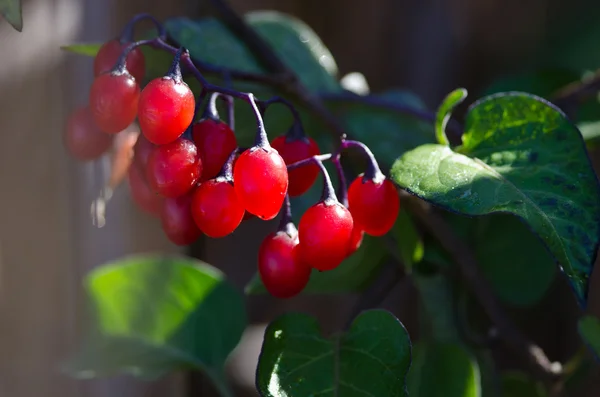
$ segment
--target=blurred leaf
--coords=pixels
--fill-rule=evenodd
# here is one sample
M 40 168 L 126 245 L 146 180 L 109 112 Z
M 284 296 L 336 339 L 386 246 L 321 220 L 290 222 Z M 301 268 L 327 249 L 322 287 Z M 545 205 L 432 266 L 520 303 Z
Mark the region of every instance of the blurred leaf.
M 578 329 L 579 333 L 583 340 L 586 344 L 593 352 L 596 357 L 600 357 L 600 319 L 590 315 L 588 315 L 581 318 L 578 323 Z
M 413 348 L 413 362 L 407 378 L 409 397 L 481 397 L 480 377 L 478 364 L 466 350 L 457 344 L 443 343 L 420 342 Z
M 496 364 L 491 349 L 474 349 L 472 352 L 477 361 L 479 368 L 481 383 L 481 397 L 500 397 L 500 384 L 501 380 L 496 370 Z
M 502 397 L 546 397 L 548 395 L 541 384 L 529 378 L 526 374 L 518 372 L 513 371 L 507 372 L 502 375 Z
M 445 132 L 446 126 L 451 116 L 452 111 L 455 108 L 465 100 L 467 96 L 467 90 L 463 88 L 460 88 L 453 91 L 446 96 L 439 108 L 436 114 L 435 128 L 436 138 L 438 143 L 444 145 L 449 145 L 449 142 Z
M 86 43 L 84 44 L 74 44 L 65 46 L 61 46 L 61 49 L 70 52 L 91 57 L 95 57 L 103 43 Z
M 537 303 L 545 294 L 554 280 L 556 273 L 556 267 L 553 259 L 539 238 L 529 230 L 527 226 L 518 218 L 508 214 L 495 214 L 473 219 L 476 231 L 473 245 L 477 259 L 486 278 L 490 282 L 495 294 L 503 301 L 515 305 L 529 306 Z
M 582 122 L 578 123 L 578 127 L 588 147 L 593 148 L 597 147 L 600 142 L 600 121 L 589 121 L 587 122 Z M 600 119 L 600 113 L 599 116 Z
M 21 32 L 23 28 L 22 11 L 21 0 L 0 0 L 0 13 L 9 24 L 15 29 L 20 32 Z
M 396 159 L 398 155 L 425 143 L 436 142 L 432 124 L 425 122 L 412 115 L 395 110 L 396 106 L 408 107 L 420 111 L 427 110 L 420 99 L 410 92 L 399 90 L 391 90 L 386 92 L 352 100 L 325 98 L 327 106 L 347 125 L 349 136 L 366 144 L 372 151 L 380 164 L 390 164 Z M 368 103 L 371 98 L 374 103 Z
M 331 397 L 335 396 L 354 397 L 367 396 L 406 397 L 406 374 L 409 370 L 411 357 L 411 346 L 409 336 L 402 324 L 389 312 L 382 310 L 371 310 L 362 313 L 355 319 L 347 332 L 327 340 L 320 335 L 318 323 L 314 318 L 303 314 L 286 314 L 273 321 L 267 328 L 259 360 L 256 376 L 256 384 L 261 395 L 267 397 L 297 397 L 314 396 Z
M 423 259 L 424 253 L 424 247 L 423 242 L 408 213 L 404 208 L 401 208 L 397 219 L 391 232 L 398 247 L 398 253 L 407 271 L 411 271 L 414 264 L 419 262 Z
M 188 369 L 204 371 L 225 395 L 229 395 L 224 381 L 223 366 L 228 355 L 238 343 L 246 324 L 246 315 L 242 296 L 227 282 L 218 270 L 201 262 L 185 257 L 164 257 L 144 255 L 130 257 L 102 266 L 88 275 L 85 281 L 88 303 L 92 312 L 92 322 L 83 348 L 69 365 L 70 371 L 76 376 L 88 378 L 126 373 L 141 377 L 157 377 L 173 370 Z
M 432 339 L 439 342 L 452 343 L 459 342 L 460 340 L 455 313 L 455 301 L 454 292 L 450 283 L 447 277 L 440 273 L 436 273 L 432 275 L 428 275 L 421 273 L 413 273 L 413 281 L 419 292 L 424 311 L 427 316 L 425 320 L 430 329 L 428 330 Z
M 364 290 L 373 280 L 378 274 L 385 260 L 385 255 L 386 251 L 380 239 L 365 235 L 363 242 L 358 250 L 348 258 L 339 266 L 333 270 L 324 272 L 320 272 L 316 270 L 312 270 L 310 281 L 302 293 L 305 294 L 329 294 L 355 292 Z M 251 295 L 268 293 L 267 292 L 257 272 L 245 289 L 246 293 Z
M 530 71 L 504 76 L 495 80 L 484 92 L 485 95 L 489 95 L 503 92 L 516 91 L 525 92 L 542 97 L 548 98 L 560 88 L 573 82 L 581 79 L 581 73 L 569 69 L 561 68 L 547 68 L 543 69 Z
M 519 216 L 539 235 L 567 275 L 580 305 L 586 306 L 588 283 L 600 237 L 600 187 L 579 132 L 559 110 L 538 98 L 521 93 L 508 93 L 484 98 L 473 105 L 467 115 L 463 145 L 454 152 L 446 146 L 429 144 L 421 146 L 399 158 L 392 168 L 392 177 L 397 184 L 424 199 L 456 212 L 471 215 L 506 212 Z

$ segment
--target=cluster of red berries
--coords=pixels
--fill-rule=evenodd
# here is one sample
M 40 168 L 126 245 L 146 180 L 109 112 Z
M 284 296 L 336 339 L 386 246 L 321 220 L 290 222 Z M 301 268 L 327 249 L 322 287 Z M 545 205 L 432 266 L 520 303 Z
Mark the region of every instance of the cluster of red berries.
M 141 132 L 134 147 L 128 178 L 133 200 L 142 209 L 160 217 L 164 233 L 174 244 L 189 245 L 202 234 L 214 238 L 223 237 L 233 232 L 245 218 L 255 216 L 264 220 L 271 220 L 283 211 L 280 229 L 266 237 L 259 250 L 258 269 L 264 285 L 273 296 L 284 298 L 298 294 L 307 285 L 312 268 L 321 271 L 334 269 L 360 246 L 364 233 L 380 237 L 392 228 L 399 211 L 399 199 L 394 185 L 382 175 L 369 150 L 359 143 L 371 161 L 370 171 L 356 178 L 347 191 L 347 207 L 337 199 L 330 180 L 319 158 L 320 151 L 315 141 L 294 129 L 295 133 L 277 137 L 271 143 L 267 140 L 260 113 L 255 111 L 259 127 L 255 146 L 244 150 L 239 149 L 234 131 L 213 112 L 206 112 L 200 120 L 195 121 L 196 102 L 193 93 L 182 78 L 179 64 L 182 53 L 178 52 L 168 75 L 149 81 L 142 90 L 140 86 L 145 73 L 144 57 L 139 48 L 114 40 L 105 44 L 96 56 L 94 64 L 95 80 L 91 88 L 88 106 L 76 110 L 69 119 L 65 139 L 68 149 L 78 159 L 91 160 L 99 157 L 110 148 L 113 136 L 127 128 L 137 119 Z M 314 184 L 319 172 L 323 172 L 325 183 L 323 199 L 303 213 L 297 230 L 290 219 L 289 196 L 300 196 Z M 240 97 L 255 105 L 253 95 L 240 93 Z

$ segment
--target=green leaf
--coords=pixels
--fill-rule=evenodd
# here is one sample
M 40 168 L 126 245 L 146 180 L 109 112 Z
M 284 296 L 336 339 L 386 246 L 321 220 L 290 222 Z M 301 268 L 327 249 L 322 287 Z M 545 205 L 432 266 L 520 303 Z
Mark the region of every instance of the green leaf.
M 391 90 L 382 93 L 347 101 L 333 98 L 325 99 L 327 105 L 344 123 L 353 139 L 356 139 L 366 144 L 372 151 L 380 164 L 390 164 L 396 159 L 398 155 L 426 143 L 435 142 L 435 137 L 432 125 L 417 118 L 412 115 L 395 110 L 399 106 L 411 108 L 418 112 L 427 110 L 421 100 L 412 93 L 401 90 Z
M 389 312 L 382 310 L 371 310 L 362 313 L 356 318 L 347 332 L 328 339 L 321 337 L 317 320 L 309 316 L 301 314 L 286 314 L 273 321 L 267 328 L 258 364 L 256 384 L 261 395 L 267 397 L 301 397 L 310 396 L 335 397 L 384 396 L 388 397 L 407 396 L 405 378 L 410 366 L 411 348 L 409 336 L 402 324 Z
M 0 13 L 9 24 L 15 29 L 20 32 L 21 32 L 23 28 L 22 11 L 21 0 L 0 0 Z
M 380 239 L 365 235 L 363 242 L 358 250 L 335 269 L 330 271 L 322 272 L 315 270 L 312 271 L 310 281 L 303 291 L 302 294 L 329 294 L 355 292 L 364 290 L 377 275 L 384 263 L 386 250 Z M 245 288 L 245 292 L 250 295 L 259 294 L 263 294 L 267 292 L 257 272 Z
M 398 245 L 398 254 L 401 259 L 404 266 L 407 271 L 411 271 L 415 263 L 419 263 L 423 258 L 424 254 L 424 244 L 411 219 L 406 209 L 401 208 L 394 226 L 391 231 L 395 241 Z
M 291 16 L 271 11 L 257 11 L 245 15 L 246 22 L 269 44 L 284 63 L 297 74 L 300 80 L 310 91 L 338 91 L 342 89 L 336 79 L 337 67 L 331 54 L 312 29 L 302 22 Z M 247 46 L 220 21 L 210 18 L 195 20 L 183 17 L 167 19 L 164 24 L 169 36 L 180 45 L 186 47 L 194 58 L 216 66 L 254 73 L 263 73 L 267 72 Z
M 600 319 L 590 315 L 588 315 L 581 318 L 578 323 L 578 329 L 579 333 L 583 340 L 594 353 L 595 357 L 600 357 Z
M 75 376 L 94 377 L 126 373 L 142 377 L 155 377 L 174 370 L 183 369 L 201 370 L 214 380 L 216 385 L 225 395 L 229 395 L 224 381 L 223 366 L 227 357 L 239 341 L 246 324 L 246 315 L 241 294 L 225 281 L 223 275 L 215 268 L 190 258 L 172 256 L 166 257 L 144 255 L 130 257 L 102 266 L 88 275 L 85 282 L 88 303 L 92 312 L 90 329 L 82 350 L 68 367 Z
M 552 257 L 538 237 L 519 219 L 513 216 L 504 214 L 495 214 L 488 216 L 473 219 L 475 236 L 473 244 L 476 256 L 486 279 L 490 282 L 495 294 L 506 303 L 523 306 L 529 306 L 538 302 L 545 294 L 552 284 L 556 274 L 556 268 Z
M 440 342 L 449 343 L 460 342 L 458 327 L 456 321 L 454 292 L 451 283 L 443 274 L 439 273 L 431 275 L 427 275 L 419 273 L 413 273 L 413 281 L 419 292 L 424 312 L 427 316 L 424 320 L 428 327 L 427 333 L 433 339 Z
M 414 346 L 413 362 L 407 378 L 409 395 L 413 397 L 481 397 L 480 373 L 477 362 L 461 345 L 446 343 L 438 343 L 420 342 Z
M 579 303 L 584 307 L 587 300 L 588 279 L 591 272 L 600 235 L 600 188 L 579 132 L 559 110 L 541 99 L 521 93 L 507 93 L 487 97 L 474 104 L 467 114 L 463 144 L 456 152 L 445 146 L 432 144 L 422 146 L 404 155 L 395 162 L 391 172 L 393 180 L 402 187 L 422 198 L 449 210 L 468 215 L 480 215 L 499 212 L 512 213 L 522 218 L 541 238 L 568 277 Z
M 502 397 L 544 397 L 548 396 L 547 392 L 544 389 L 543 385 L 527 377 L 526 374 L 514 371 L 507 372 L 502 375 Z
M 102 45 L 101 43 L 86 43 L 82 44 L 76 44 L 61 46 L 61 49 L 70 52 L 91 57 L 95 57 L 99 50 Z
M 548 98 L 560 88 L 581 79 L 581 73 L 569 69 L 561 68 L 546 68 L 537 70 L 530 71 L 504 76 L 494 81 L 485 91 L 485 95 L 489 95 L 499 93 L 511 91 L 516 91 L 527 92 L 542 97 Z
M 463 88 L 459 88 L 449 93 L 443 101 L 438 110 L 436 115 L 435 128 L 437 142 L 442 145 L 450 145 L 445 131 L 447 124 L 450 119 L 452 111 L 466 99 L 467 95 L 467 90 Z

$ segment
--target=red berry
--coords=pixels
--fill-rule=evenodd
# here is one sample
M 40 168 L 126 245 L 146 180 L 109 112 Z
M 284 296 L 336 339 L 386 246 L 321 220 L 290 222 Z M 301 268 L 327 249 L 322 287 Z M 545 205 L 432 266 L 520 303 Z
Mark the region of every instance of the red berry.
M 191 195 L 185 195 L 175 198 L 166 198 L 164 200 L 161 212 L 161 221 L 163 230 L 170 241 L 177 245 L 183 246 L 191 244 L 199 238 L 201 234 L 192 217 L 191 210 Z
M 160 213 L 164 198 L 151 190 L 147 183 L 145 176 L 143 173 L 141 168 L 134 163 L 130 167 L 128 171 L 128 181 L 132 198 L 134 202 L 139 208 L 148 213 L 154 215 L 159 215 Z
M 289 298 L 298 294 L 304 289 L 310 279 L 311 268 L 302 262 L 299 254 L 298 237 L 293 238 L 283 231 L 269 234 L 262 243 L 259 250 L 258 259 L 258 268 L 261 279 L 264 285 L 270 294 L 278 298 Z
M 238 158 L 234 166 L 234 187 L 240 201 L 247 211 L 264 220 L 269 220 L 276 217 L 284 201 L 288 185 L 288 176 L 286 164 L 276 150 L 269 148 L 254 147 L 243 152 Z
M 118 39 L 114 39 L 103 44 L 99 50 L 94 60 L 94 76 L 96 77 L 103 73 L 112 71 L 123 51 L 130 43 L 121 43 Z M 145 59 L 143 53 L 139 47 L 137 47 L 128 54 L 126 61 L 126 67 L 130 74 L 139 82 L 141 82 L 145 76 Z
M 349 209 L 352 214 L 355 223 L 366 233 L 373 236 L 381 236 L 387 233 L 393 226 L 399 213 L 400 205 L 399 196 L 393 183 L 387 179 L 380 181 L 369 180 L 364 181 L 362 174 L 354 180 L 350 186 L 348 192 L 348 199 Z
M 320 202 L 307 210 L 300 219 L 299 228 L 300 250 L 303 261 L 312 267 L 322 271 L 334 269 L 347 257 L 352 238 L 353 226 L 352 214 L 339 202 L 331 203 Z
M 149 185 L 154 191 L 159 193 L 166 197 L 177 197 L 183 195 L 191 190 L 198 180 L 202 171 L 202 164 L 196 148 L 195 144 L 189 140 L 182 138 L 165 145 L 156 146 L 149 156 L 146 171 L 146 175 Z
M 102 131 L 115 134 L 125 129 L 135 120 L 140 94 L 140 89 L 134 78 L 128 73 L 118 73 L 116 74 L 103 74 L 97 77 L 92 85 L 89 97 L 89 106 L 95 122 Z
M 139 135 L 133 149 L 134 151 L 134 160 L 135 164 L 145 170 L 147 166 L 149 156 L 153 152 L 156 145 L 153 144 L 146 139 L 143 134 L 139 134 Z
M 64 137 L 64 142 L 67 149 L 72 156 L 79 160 L 86 161 L 96 159 L 106 152 L 112 144 L 113 136 L 102 132 L 94 123 L 91 113 L 87 107 L 80 107 L 71 114 L 68 119 Z
M 196 224 L 203 233 L 210 237 L 216 238 L 223 237 L 230 234 L 238 227 L 242 220 L 245 212 L 244 208 L 239 201 L 232 183 L 222 178 L 212 179 L 202 183 L 194 192 L 192 200 L 192 214 Z
M 359 228 L 355 224 L 353 228 L 352 233 L 351 239 L 347 256 L 349 256 L 355 253 L 361 245 L 364 237 L 364 231 Z
M 285 135 L 275 138 L 271 144 L 279 153 L 287 165 L 300 161 L 313 156 L 321 154 L 319 148 L 313 139 L 309 137 L 298 139 L 289 139 Z M 288 194 L 292 197 L 301 195 L 309 189 L 315 181 L 319 173 L 319 166 L 312 164 L 289 171 L 289 181 Z
M 148 140 L 154 144 L 161 145 L 172 142 L 182 135 L 192 122 L 194 114 L 195 102 L 193 93 L 186 83 L 179 79 L 168 77 L 161 77 L 153 80 L 145 87 L 141 94 L 139 103 L 138 118 L 141 130 Z
M 192 129 L 193 139 L 197 146 L 203 163 L 203 171 L 202 180 L 206 180 L 214 178 L 217 176 L 231 153 L 237 148 L 237 142 L 234 133 L 226 123 L 207 118 L 195 124 Z

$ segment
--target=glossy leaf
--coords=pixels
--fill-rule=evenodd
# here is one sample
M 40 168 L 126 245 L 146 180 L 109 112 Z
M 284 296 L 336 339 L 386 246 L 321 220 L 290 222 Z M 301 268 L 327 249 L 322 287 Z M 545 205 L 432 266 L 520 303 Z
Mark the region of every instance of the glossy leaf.
M 498 298 L 507 303 L 515 305 L 528 306 L 537 303 L 545 294 L 552 284 L 556 274 L 556 267 L 553 259 L 539 238 L 529 230 L 527 226 L 519 219 L 513 216 L 505 214 L 494 214 L 485 217 L 473 219 L 475 236 L 473 246 L 475 253 L 484 275 L 489 282 Z
M 581 318 L 578 323 L 578 330 L 580 335 L 584 341 L 593 352 L 596 357 L 600 357 L 600 319 L 590 315 L 588 315 Z
M 413 361 L 407 380 L 409 396 L 414 397 L 481 397 L 480 373 L 477 362 L 464 348 L 457 344 L 443 343 L 420 342 L 414 346 Z
M 473 105 L 467 114 L 463 144 L 456 152 L 443 145 L 424 145 L 406 154 L 397 160 L 392 169 L 392 178 L 403 188 L 435 204 L 456 212 L 469 215 L 481 215 L 498 212 L 508 212 L 521 217 L 540 237 L 566 274 L 580 304 L 585 305 L 587 298 L 588 280 L 591 272 L 600 235 L 600 188 L 579 132 L 558 109 L 541 99 L 522 93 L 506 93 L 485 98 Z
M 364 290 L 378 274 L 385 259 L 385 248 L 381 240 L 370 236 L 365 236 L 360 248 L 351 256 L 335 269 L 330 271 L 322 272 L 315 270 L 312 271 L 310 281 L 303 291 L 302 294 L 327 294 L 356 292 Z M 245 289 L 246 294 L 250 295 L 267 293 L 267 292 L 257 272 Z
M 15 29 L 20 32 L 21 32 L 23 28 L 22 9 L 21 0 L 0 0 L 0 15 Z
M 82 349 L 69 366 L 70 372 L 77 376 L 88 378 L 125 373 L 141 377 L 155 377 L 174 370 L 191 369 L 204 371 L 225 395 L 229 393 L 224 382 L 223 365 L 228 355 L 238 343 L 246 324 L 246 318 L 242 296 L 227 282 L 219 271 L 201 262 L 185 257 L 133 256 L 98 268 L 88 275 L 85 282 L 88 303 L 92 316 L 88 334 Z
M 533 380 L 533 379 L 528 378 L 526 374 L 518 372 L 507 372 L 502 375 L 502 397 L 545 397 L 549 395 L 545 390 L 542 384 Z
M 63 46 L 61 46 L 61 49 L 70 52 L 81 55 L 92 57 L 96 56 L 99 50 L 103 43 L 85 43 L 83 44 L 74 44 Z
M 355 319 L 347 332 L 328 339 L 322 337 L 316 319 L 303 314 L 286 314 L 273 321 L 267 328 L 258 364 L 256 384 L 261 395 L 265 397 L 302 397 L 309 396 L 332 397 L 337 396 L 354 397 L 371 396 L 406 397 L 406 375 L 409 369 L 411 357 L 411 348 L 409 336 L 402 324 L 389 312 L 382 310 L 371 310 L 362 313 Z
M 467 89 L 461 88 L 453 91 L 446 96 L 439 108 L 436 115 L 435 128 L 437 143 L 444 145 L 449 145 L 449 143 L 445 130 L 453 110 L 467 98 Z

